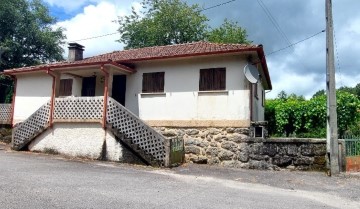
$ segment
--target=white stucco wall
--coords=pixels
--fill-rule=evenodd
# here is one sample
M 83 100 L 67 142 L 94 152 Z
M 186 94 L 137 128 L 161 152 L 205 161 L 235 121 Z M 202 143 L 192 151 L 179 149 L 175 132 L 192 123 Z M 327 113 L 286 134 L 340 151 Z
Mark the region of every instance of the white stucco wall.
M 22 121 L 26 119 L 34 112 L 40 107 L 50 100 L 52 89 L 52 77 L 43 72 L 41 73 L 35 73 L 20 75 L 17 76 L 17 82 L 15 102 L 14 113 L 14 122 L 17 123 Z
M 126 107 L 145 120 L 250 120 L 249 84 L 243 75 L 243 68 L 246 64 L 244 57 L 236 56 L 229 56 L 227 57 L 215 57 L 186 59 L 174 61 L 161 61 L 149 63 L 142 63 L 136 66 L 137 73 L 127 76 Z M 226 91 L 211 93 L 199 92 L 199 87 L 200 69 L 209 68 L 216 68 L 219 67 L 226 67 Z M 149 72 L 165 72 L 165 79 L 164 94 L 141 94 L 142 86 L 142 75 Z
M 94 159 L 98 159 L 101 155 L 104 140 L 106 140 L 106 155 L 108 160 L 115 161 L 123 161 L 123 147 L 116 140 L 112 134 L 102 129 L 101 124 L 97 123 L 55 123 L 53 127 L 48 129 L 29 144 L 29 150 L 32 151 L 45 152 L 48 150 L 53 150 L 64 155 L 74 157 L 82 157 Z

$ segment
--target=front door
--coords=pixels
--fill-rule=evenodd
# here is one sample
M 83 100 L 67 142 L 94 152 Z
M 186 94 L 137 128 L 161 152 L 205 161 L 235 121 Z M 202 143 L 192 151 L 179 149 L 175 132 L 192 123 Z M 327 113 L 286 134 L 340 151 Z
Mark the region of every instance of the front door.
M 81 96 L 95 96 L 96 79 L 97 78 L 93 76 L 91 77 L 85 77 L 83 78 L 82 87 L 82 91 Z
M 114 99 L 124 106 L 125 106 L 125 102 L 126 84 L 126 75 L 114 75 L 113 79 L 112 94 L 113 99 Z

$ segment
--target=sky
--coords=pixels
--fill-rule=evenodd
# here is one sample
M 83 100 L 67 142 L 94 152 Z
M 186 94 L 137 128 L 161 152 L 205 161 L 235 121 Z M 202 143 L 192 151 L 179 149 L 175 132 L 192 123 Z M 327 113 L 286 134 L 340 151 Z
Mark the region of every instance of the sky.
M 210 27 L 217 27 L 226 19 L 237 22 L 241 27 L 247 30 L 248 38 L 255 44 L 263 44 L 273 87 L 273 90 L 267 93 L 267 98 L 275 98 L 282 89 L 288 94 L 294 93 L 309 98 L 317 91 L 325 88 L 326 58 L 326 34 L 322 31 L 326 28 L 325 15 L 325 0 L 234 0 L 225 4 L 201 12 L 209 18 Z M 84 57 L 87 57 L 123 49 L 123 44 L 115 41 L 120 37 L 116 33 L 119 26 L 115 21 L 121 16 L 127 15 L 131 12 L 131 8 L 140 9 L 140 0 L 43 0 L 48 4 L 51 15 L 57 18 L 58 22 L 54 27 L 62 27 L 66 29 L 67 42 L 75 41 L 85 46 Z M 344 86 L 354 87 L 360 80 L 360 59 L 357 57 L 360 53 L 360 15 L 358 11 L 360 0 L 333 0 L 333 9 L 335 44 L 335 53 L 336 83 L 337 87 Z M 224 3 L 230 0 L 184 0 L 189 4 L 199 4 L 202 8 L 207 8 Z M 101 36 L 105 34 L 113 34 L 97 38 L 85 39 L 92 37 Z M 65 52 L 67 52 L 66 45 L 64 45 Z M 290 47 L 288 45 L 298 43 Z

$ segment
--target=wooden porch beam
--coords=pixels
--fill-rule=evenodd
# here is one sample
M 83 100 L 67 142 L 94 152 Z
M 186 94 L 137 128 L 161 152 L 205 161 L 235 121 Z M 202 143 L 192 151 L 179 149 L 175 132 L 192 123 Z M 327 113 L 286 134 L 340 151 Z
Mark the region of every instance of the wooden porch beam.
M 106 123 L 107 109 L 108 93 L 108 87 L 109 73 L 104 67 L 103 63 L 100 68 L 100 69 L 105 75 L 104 92 L 104 97 L 103 112 L 103 116 L 102 123 L 103 129 L 106 129 Z
M 49 70 L 51 69 L 49 67 L 46 72 L 46 73 L 52 77 L 52 90 L 50 104 L 50 111 L 49 122 L 49 126 L 52 127 L 53 123 L 54 104 L 55 100 L 56 86 L 56 76 L 53 71 Z

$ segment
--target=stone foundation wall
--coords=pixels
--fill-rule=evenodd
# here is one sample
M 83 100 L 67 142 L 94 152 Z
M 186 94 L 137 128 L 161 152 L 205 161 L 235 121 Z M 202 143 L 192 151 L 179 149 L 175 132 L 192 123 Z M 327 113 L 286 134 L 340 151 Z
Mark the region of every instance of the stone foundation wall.
M 177 128 L 156 127 L 157 130 L 167 137 L 179 137 L 184 140 L 185 148 L 185 158 L 186 162 L 190 162 L 203 164 L 218 165 L 229 167 L 256 169 L 268 169 L 277 170 L 283 168 L 301 170 L 324 170 L 326 166 L 325 154 L 326 155 L 326 139 L 285 139 L 281 138 L 268 139 L 266 131 L 263 132 L 265 137 L 261 138 L 249 137 L 254 135 L 254 128 Z

